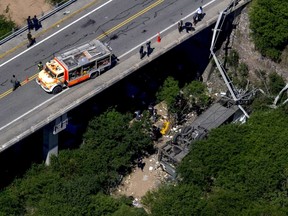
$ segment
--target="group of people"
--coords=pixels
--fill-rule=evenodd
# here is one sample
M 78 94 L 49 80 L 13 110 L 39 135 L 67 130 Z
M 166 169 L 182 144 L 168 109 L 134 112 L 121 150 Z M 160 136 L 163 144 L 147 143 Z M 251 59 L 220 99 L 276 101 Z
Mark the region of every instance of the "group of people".
M 139 52 L 140 56 L 140 60 L 141 59 L 147 54 L 148 58 L 149 56 L 150 55 L 152 50 L 151 46 L 151 42 L 149 40 L 146 44 L 146 51 L 144 51 L 144 48 L 143 44 L 140 48 Z
M 36 15 L 33 15 L 35 16 L 31 19 L 30 15 L 29 17 L 28 15 L 27 22 L 28 30 L 30 31 L 34 29 L 35 29 L 36 32 L 39 28 L 43 27 L 42 26 L 41 23 L 38 19 Z
M 37 42 L 36 41 L 34 37 L 32 36 L 31 31 L 31 30 L 35 29 L 36 32 L 39 28 L 41 28 L 42 27 L 41 22 L 38 20 L 36 15 L 34 15 L 34 16 L 31 20 L 31 18 L 29 15 L 27 19 L 27 23 L 28 29 L 27 38 L 29 42 L 30 43 L 26 46 L 28 47 L 32 46 L 32 45 Z
M 202 19 L 204 15 L 202 6 L 200 6 L 197 10 L 195 14 L 193 16 L 193 24 L 195 27 L 197 23 L 202 20 Z M 187 22 L 187 24 L 186 22 L 184 26 L 183 23 L 183 22 L 184 21 L 180 20 L 177 25 L 179 33 L 181 33 L 185 28 L 187 33 L 194 28 L 192 28 L 192 23 Z

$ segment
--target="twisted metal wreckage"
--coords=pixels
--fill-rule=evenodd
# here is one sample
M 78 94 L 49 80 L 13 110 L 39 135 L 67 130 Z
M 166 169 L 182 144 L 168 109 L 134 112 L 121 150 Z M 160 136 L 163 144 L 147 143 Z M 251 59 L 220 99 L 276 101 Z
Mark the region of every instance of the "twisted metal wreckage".
M 250 101 L 255 96 L 256 92 L 262 90 L 256 89 L 249 90 L 247 85 L 246 90 L 236 88 L 228 76 L 223 66 L 217 58 L 214 52 L 216 42 L 227 15 L 234 10 L 236 5 L 241 1 L 238 0 L 232 0 L 228 7 L 223 11 L 220 12 L 218 19 L 213 30 L 213 35 L 210 50 L 217 67 L 229 91 L 227 95 L 223 97 L 223 99 L 215 103 L 188 126 L 183 127 L 179 132 L 174 135 L 172 139 L 159 149 L 158 155 L 158 159 L 163 169 L 174 178 L 177 176 L 175 168 L 193 147 L 193 143 L 198 140 L 205 138 L 210 130 L 219 126 L 226 122 L 237 122 L 235 121 L 245 122 L 249 116 L 242 105 Z

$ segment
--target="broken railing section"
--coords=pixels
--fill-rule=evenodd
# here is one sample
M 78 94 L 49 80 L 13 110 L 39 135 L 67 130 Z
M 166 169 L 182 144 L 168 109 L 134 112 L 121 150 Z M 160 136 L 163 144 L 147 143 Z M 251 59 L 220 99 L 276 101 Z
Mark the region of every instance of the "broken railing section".
M 246 102 L 252 99 L 252 98 L 258 90 L 259 89 L 254 89 L 250 92 L 247 87 L 246 90 L 240 89 L 238 89 L 234 86 L 232 81 L 228 76 L 224 68 L 218 59 L 215 53 L 214 52 L 214 48 L 218 37 L 221 31 L 221 27 L 222 27 L 226 17 L 234 8 L 236 4 L 240 1 L 237 0 L 236 1 L 232 1 L 226 9 L 220 12 L 217 21 L 213 30 L 213 34 L 212 39 L 210 50 L 211 54 L 222 77 L 229 91 L 231 97 L 230 100 L 232 100 L 242 111 L 248 119 L 249 117 L 248 113 L 245 110 L 242 105 L 243 104 L 248 103 Z
M 285 86 L 278 94 L 275 98 L 273 103 L 271 107 L 274 108 L 276 108 L 277 107 L 277 103 L 281 96 L 283 92 L 287 90 L 288 88 L 288 84 L 285 85 Z M 281 104 L 286 104 L 288 101 L 288 97 L 287 99 Z

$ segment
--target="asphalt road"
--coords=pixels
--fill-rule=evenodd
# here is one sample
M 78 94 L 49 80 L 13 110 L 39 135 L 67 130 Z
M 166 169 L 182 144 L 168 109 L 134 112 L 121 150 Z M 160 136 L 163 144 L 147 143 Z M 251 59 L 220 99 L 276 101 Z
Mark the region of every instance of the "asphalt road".
M 50 104 L 56 103 L 54 96 L 45 92 L 38 86 L 33 78 L 37 73 L 37 63 L 40 61 L 45 62 L 52 58 L 56 53 L 72 46 L 97 38 L 111 46 L 114 54 L 120 58 L 120 63 L 132 55 L 139 55 L 137 47 L 159 32 L 177 22 L 181 19 L 194 11 L 201 5 L 206 5 L 209 1 L 205 0 L 200 1 L 196 0 L 136 0 L 115 0 L 111 1 L 102 1 L 74 16 L 73 19 L 68 19 L 58 28 L 56 27 L 43 34 L 37 39 L 37 43 L 29 49 L 25 47 L 20 48 L 11 55 L 5 57 L 0 60 L 0 131 L 8 124 L 12 122 L 17 118 L 21 120 L 23 114 L 28 112 L 45 102 L 48 108 Z M 12 85 L 9 81 L 13 73 L 21 81 L 23 85 L 15 91 L 11 92 Z M 55 97 L 65 100 L 66 91 L 77 91 L 85 85 L 85 83 L 84 83 L 68 89 Z M 222 0 L 217 0 L 212 4 L 218 4 Z M 169 34 L 169 30 L 161 35 Z M 100 5 L 106 2 L 105 6 Z M 29 79 L 26 83 L 27 77 Z

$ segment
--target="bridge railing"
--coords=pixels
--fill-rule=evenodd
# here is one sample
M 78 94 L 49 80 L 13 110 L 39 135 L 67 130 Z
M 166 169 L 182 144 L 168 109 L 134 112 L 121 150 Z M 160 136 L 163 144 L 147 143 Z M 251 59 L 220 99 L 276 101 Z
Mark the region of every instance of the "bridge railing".
M 229 77 L 225 70 L 225 69 L 219 60 L 214 52 L 214 47 L 218 37 L 221 31 L 222 26 L 225 20 L 226 16 L 229 12 L 229 10 L 233 10 L 233 8 L 241 1 L 237 0 L 231 0 L 231 3 L 229 4 L 225 10 L 221 11 L 218 17 L 217 21 L 213 30 L 213 34 L 210 49 L 210 51 L 212 55 L 218 69 L 229 91 L 233 101 L 237 103 L 238 103 L 238 107 L 240 108 L 247 118 L 249 118 L 248 114 L 244 109 L 239 102 L 242 97 L 237 90 L 233 84 L 232 80 Z M 251 1 L 252 0 L 242 0 L 245 4 Z M 251 94 L 253 93 L 252 91 Z
M 56 5 L 56 7 L 51 11 L 46 14 L 45 14 L 38 20 L 41 22 L 54 14 L 59 11 L 76 1 L 78 0 L 63 0 L 63 1 Z M 12 30 L 12 31 L 1 37 L 0 38 L 0 45 L 4 44 L 5 43 L 11 39 L 22 33 L 27 30 L 28 30 L 28 25 L 25 26 L 15 31 Z

